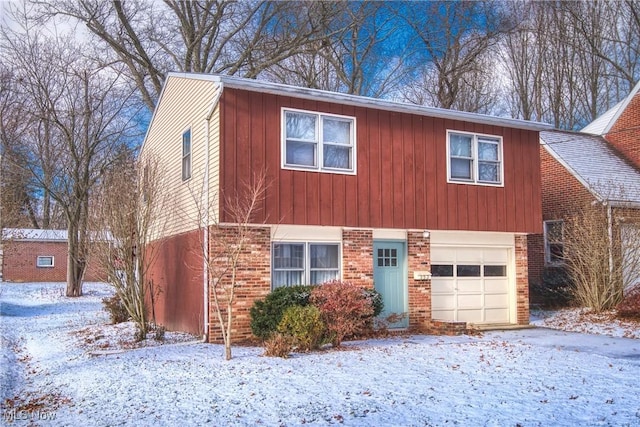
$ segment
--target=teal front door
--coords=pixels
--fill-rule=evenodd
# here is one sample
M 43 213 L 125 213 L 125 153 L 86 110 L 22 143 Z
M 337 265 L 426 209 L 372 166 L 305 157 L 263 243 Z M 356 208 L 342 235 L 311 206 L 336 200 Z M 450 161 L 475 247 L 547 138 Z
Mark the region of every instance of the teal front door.
M 400 241 L 384 241 L 374 241 L 374 282 L 376 290 L 382 295 L 384 305 L 384 309 L 380 317 L 385 320 L 391 314 L 400 315 L 401 320 L 388 325 L 391 328 L 404 328 L 408 326 L 408 305 L 405 260 L 405 243 Z

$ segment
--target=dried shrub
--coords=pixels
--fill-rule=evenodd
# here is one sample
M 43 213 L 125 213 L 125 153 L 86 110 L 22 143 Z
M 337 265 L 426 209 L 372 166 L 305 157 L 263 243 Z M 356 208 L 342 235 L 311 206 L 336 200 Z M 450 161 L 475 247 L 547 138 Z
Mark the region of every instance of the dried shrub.
M 285 311 L 278 327 L 278 332 L 290 338 L 293 345 L 298 351 L 308 351 L 318 349 L 322 343 L 325 327 L 321 318 L 321 314 L 318 308 L 314 306 L 292 306 Z
M 265 351 L 264 355 L 271 357 L 278 357 L 287 358 L 292 350 L 292 345 L 289 337 L 279 333 L 274 333 L 265 342 Z
M 640 285 L 637 285 L 628 291 L 623 300 L 616 308 L 618 317 L 625 318 L 640 319 Z
M 165 335 L 166 329 L 164 326 L 160 325 L 156 325 L 154 329 L 154 340 L 159 342 L 163 342 L 165 339 Z
M 351 283 L 334 280 L 325 283 L 313 289 L 311 293 L 310 302 L 319 309 L 327 330 L 329 339 L 335 347 L 339 346 L 344 339 L 355 335 L 365 330 L 374 314 L 374 308 L 371 300 L 365 290 Z
M 286 309 L 292 306 L 305 306 L 309 304 L 309 299 L 312 287 L 308 286 L 279 287 L 273 291 L 263 300 L 256 300 L 250 310 L 251 321 L 250 325 L 253 334 L 262 340 L 266 340 L 277 331 L 278 326 Z
M 105 310 L 109 313 L 110 319 L 112 324 L 116 324 L 121 323 L 128 321 L 130 317 L 126 308 L 122 302 L 119 295 L 115 294 L 114 296 L 110 297 L 106 297 L 102 299 L 102 302 Z

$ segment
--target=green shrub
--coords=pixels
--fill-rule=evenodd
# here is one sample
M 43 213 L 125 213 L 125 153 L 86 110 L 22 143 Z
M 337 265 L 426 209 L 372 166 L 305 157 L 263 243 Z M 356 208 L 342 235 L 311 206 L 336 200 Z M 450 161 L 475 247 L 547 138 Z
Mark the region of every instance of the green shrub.
M 373 317 L 376 317 L 380 315 L 384 309 L 384 305 L 382 296 L 376 289 L 372 288 L 362 289 L 367 297 L 371 302 L 373 309 Z
M 324 324 L 321 319 L 321 314 L 317 307 L 308 305 L 309 306 L 292 306 L 286 309 L 278 326 L 278 332 L 286 336 L 291 338 L 291 343 L 295 346 L 298 351 L 308 351 L 320 348 L 325 330 Z
M 565 267 L 544 267 L 542 278 L 542 283 L 530 283 L 530 293 L 531 301 L 547 308 L 551 308 L 566 307 L 571 305 L 572 301 L 571 290 L 572 292 L 572 284 L 571 279 Z
M 295 286 L 291 287 L 281 287 L 274 290 L 263 300 L 256 301 L 250 310 L 251 322 L 250 324 L 252 332 L 255 336 L 263 340 L 267 339 L 276 331 L 286 309 L 292 306 L 305 306 L 309 304 L 309 297 L 311 292 L 312 286 Z
M 119 295 L 117 293 L 109 298 L 107 297 L 103 298 L 102 301 L 105 310 L 109 313 L 110 319 L 112 324 L 116 324 L 125 322 L 129 320 L 129 315 L 124 305 L 121 300 Z

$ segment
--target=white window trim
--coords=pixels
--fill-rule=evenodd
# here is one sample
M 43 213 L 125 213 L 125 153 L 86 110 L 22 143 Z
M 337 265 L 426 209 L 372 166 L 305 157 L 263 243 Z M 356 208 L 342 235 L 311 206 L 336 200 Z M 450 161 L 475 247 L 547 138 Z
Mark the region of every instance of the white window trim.
M 446 143 L 447 183 L 499 187 L 504 187 L 504 169 L 503 142 L 502 136 L 479 133 L 447 129 Z M 472 137 L 472 179 L 468 180 L 453 178 L 451 176 L 451 165 L 450 142 L 450 136 L 453 134 L 468 135 Z M 499 182 L 487 182 L 478 180 L 479 171 L 478 152 L 478 139 L 484 137 L 498 140 Z
M 342 247 L 341 242 L 333 241 L 294 241 L 285 240 L 281 241 L 271 241 L 271 289 L 276 289 L 273 285 L 273 274 L 275 270 L 274 264 L 274 257 L 275 253 L 274 248 L 275 244 L 294 245 L 304 245 L 304 259 L 303 274 L 304 280 L 302 285 L 310 285 L 311 269 L 310 246 L 313 245 L 338 245 L 338 280 L 342 280 L 343 269 L 342 266 Z
M 312 111 L 285 107 L 281 107 L 281 169 L 313 172 L 330 173 L 350 175 L 357 175 L 357 150 L 356 117 Z M 286 112 L 294 112 L 318 116 L 316 132 L 318 140 L 316 145 L 317 153 L 317 166 L 311 166 L 307 167 L 300 165 L 291 165 L 286 163 Z M 352 121 L 351 131 L 352 169 L 331 168 L 323 167 L 323 142 L 321 121 L 322 117 L 334 118 Z
M 36 266 L 39 268 L 51 268 L 55 267 L 55 257 L 53 256 L 37 256 Z M 50 257 L 51 261 L 51 264 L 41 265 L 41 260 L 45 259 L 49 259 Z
M 551 258 L 550 243 L 548 239 L 547 225 L 553 223 L 559 223 L 563 224 L 563 239 L 562 243 L 564 252 L 564 220 L 548 220 L 543 222 L 543 235 L 544 253 L 544 257 L 545 265 L 554 266 L 559 266 L 564 265 L 564 261 L 552 261 Z
M 192 169 L 193 161 L 193 136 L 192 127 L 187 127 L 181 134 L 180 152 L 181 156 L 181 177 L 182 181 L 186 181 L 190 180 L 193 174 L 193 167 Z M 186 156 L 184 153 L 184 138 L 188 131 L 189 135 L 189 152 Z M 189 172 L 188 176 L 185 176 L 185 160 L 188 156 L 189 168 Z

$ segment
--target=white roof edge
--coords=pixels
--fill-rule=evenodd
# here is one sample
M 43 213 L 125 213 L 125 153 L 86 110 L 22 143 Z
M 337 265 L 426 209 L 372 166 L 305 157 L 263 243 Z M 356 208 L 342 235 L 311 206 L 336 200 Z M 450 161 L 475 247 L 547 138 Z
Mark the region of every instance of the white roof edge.
M 575 178 L 600 202 L 604 201 L 604 198 L 596 191 L 592 187 L 588 181 L 587 181 L 579 174 L 557 153 L 553 149 L 550 144 L 548 144 L 543 140 L 541 135 L 540 139 L 542 143 L 541 144 L 552 157 L 562 166 Z
M 538 131 L 553 129 L 552 124 L 500 117 L 482 114 L 409 104 L 355 95 L 345 94 L 317 89 L 313 89 L 238 77 L 212 74 L 207 74 L 180 72 L 170 72 L 167 76 L 167 80 L 171 77 L 204 80 L 220 83 L 228 87 L 268 93 L 278 95 L 287 95 L 307 99 L 329 102 L 333 101 L 338 103 L 404 113 L 409 113 L 427 116 L 521 129 Z
M 601 117 L 607 114 L 611 109 L 616 109 L 615 114 L 611 117 L 606 125 L 603 129 L 598 135 L 604 135 L 608 134 L 612 127 L 621 115 L 626 109 L 628 105 L 635 96 L 640 90 L 640 80 L 639 80 L 629 94 L 609 110 L 601 115 Z M 598 117 L 592 122 L 590 123 L 581 130 L 581 132 L 590 133 L 589 128 L 590 125 L 598 120 Z

